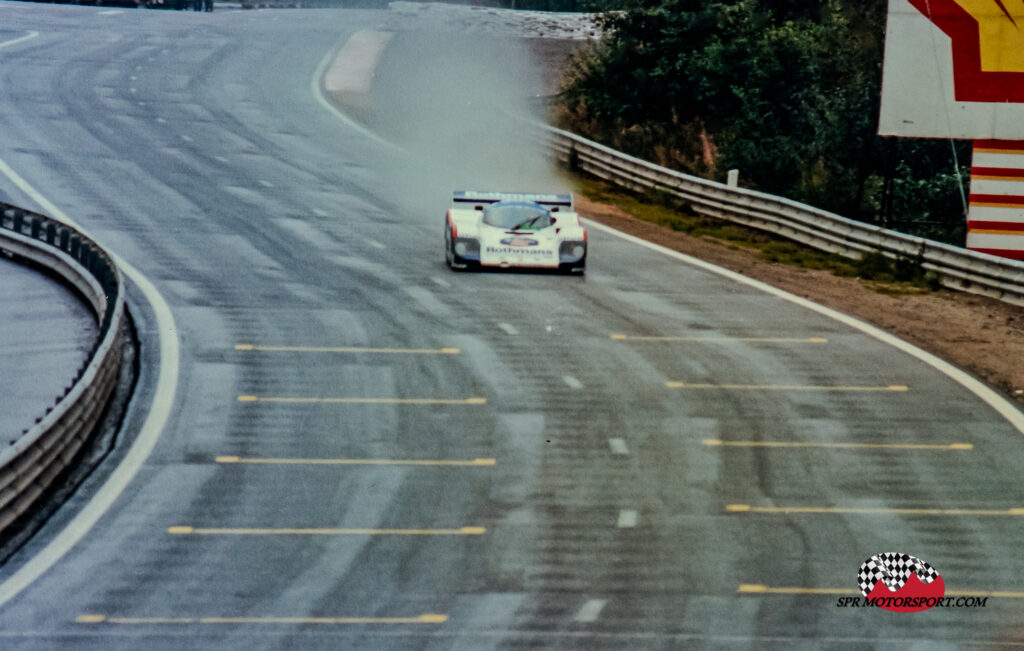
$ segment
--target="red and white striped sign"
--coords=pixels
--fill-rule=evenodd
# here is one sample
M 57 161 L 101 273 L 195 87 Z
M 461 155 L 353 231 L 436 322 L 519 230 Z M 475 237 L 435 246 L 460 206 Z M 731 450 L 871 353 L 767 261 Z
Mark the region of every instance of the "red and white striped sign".
M 1024 261 L 1024 141 L 990 140 L 975 140 L 972 165 L 968 222 L 967 248 L 972 250 Z

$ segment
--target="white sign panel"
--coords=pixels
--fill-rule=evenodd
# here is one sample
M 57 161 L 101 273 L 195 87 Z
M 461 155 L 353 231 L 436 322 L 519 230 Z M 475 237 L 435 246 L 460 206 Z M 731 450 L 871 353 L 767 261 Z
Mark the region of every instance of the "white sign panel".
M 1015 0 L 889 0 L 879 133 L 885 135 L 980 139 L 1024 140 L 1024 2 Z

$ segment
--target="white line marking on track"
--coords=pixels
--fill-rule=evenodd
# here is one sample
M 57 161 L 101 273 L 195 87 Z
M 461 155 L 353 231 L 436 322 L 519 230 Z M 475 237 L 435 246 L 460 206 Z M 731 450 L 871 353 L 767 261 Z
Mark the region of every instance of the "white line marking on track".
M 637 526 L 639 516 L 638 511 L 631 509 L 624 509 L 619 512 L 617 523 L 617 528 L 633 528 Z
M 119 14 L 125 12 L 122 10 L 110 10 L 106 11 L 98 12 L 98 15 L 102 15 L 107 16 Z
M 114 470 L 100 489 L 65 528 L 16 572 L 0 584 L 0 606 L 7 603 L 47 571 L 78 543 L 107 511 L 139 471 L 156 444 L 169 417 L 175 397 L 178 380 L 180 347 L 174 318 L 166 301 L 148 278 L 118 255 L 108 249 L 115 262 L 123 272 L 140 290 L 154 312 L 159 340 L 159 371 L 148 413 L 135 440 L 123 460 Z M 88 236 L 88 232 L 76 223 L 0 159 L 0 172 L 51 216 L 72 226 Z
M 576 378 L 570 375 L 566 375 L 562 378 L 566 385 L 567 385 L 571 388 L 579 390 L 585 388 L 582 382 Z
M 24 36 L 20 37 L 7 41 L 0 43 L 0 48 L 11 46 L 16 44 L 22 42 L 35 38 L 39 36 L 39 32 L 35 31 L 30 31 Z
M 387 247 L 383 244 L 377 241 L 368 238 L 367 242 L 372 246 L 379 249 L 386 249 Z
M 519 332 L 513 325 L 506 323 L 499 323 L 498 326 L 499 328 L 508 334 L 514 336 L 519 334 Z
M 582 606 L 574 618 L 574 622 L 587 623 L 591 623 L 596 622 L 607 602 L 605 599 L 588 599 Z
M 181 138 L 184 142 L 192 143 L 194 139 L 187 135 L 183 134 L 182 133 Z
M 221 156 L 214 156 L 215 160 L 216 160 L 221 163 L 226 164 L 230 161 L 226 158 Z
M 262 186 L 266 188 L 273 188 L 274 186 L 271 182 L 264 180 L 260 180 L 259 183 Z
M 319 209 L 313 209 L 312 211 L 316 216 L 321 217 L 325 217 L 329 216 L 327 212 Z M 227 162 L 226 160 L 222 162 Z
M 451 284 L 445 280 L 441 278 L 436 276 L 432 276 L 431 281 L 441 287 L 446 288 L 450 288 Z
M 609 438 L 608 441 L 612 454 L 622 456 L 629 455 L 629 450 L 624 439 L 620 438 Z

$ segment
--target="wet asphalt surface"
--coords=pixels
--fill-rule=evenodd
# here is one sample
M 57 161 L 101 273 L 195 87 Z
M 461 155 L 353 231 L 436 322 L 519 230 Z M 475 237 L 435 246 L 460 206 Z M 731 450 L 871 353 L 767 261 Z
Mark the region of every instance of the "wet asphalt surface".
M 932 368 L 836 320 L 594 228 L 585 279 L 542 274 L 454 273 L 442 265 L 443 202 L 395 179 L 417 169 L 428 180 L 448 161 L 404 157 L 340 120 L 317 100 L 311 79 L 327 54 L 354 31 L 381 24 L 373 11 L 266 11 L 201 14 L 3 3 L 4 38 L 37 31 L 39 36 L 0 51 L 0 121 L 8 127 L 0 156 L 45 195 L 148 277 L 174 313 L 181 350 L 173 414 L 138 475 L 78 544 L 0 609 L 0 646 L 13 649 L 128 649 L 907 648 L 956 648 L 970 641 L 1018 647 L 1024 563 L 1016 549 L 1022 533 L 1021 434 L 968 391 Z M 891 550 L 919 555 L 942 573 L 948 592 L 1003 591 L 983 608 L 937 609 L 915 615 L 836 607 L 836 597 L 857 594 L 857 569 L 867 557 Z M 123 446 L 130 444 L 153 397 L 161 333 L 148 301 L 133 287 L 129 296 L 142 347 L 142 377 L 124 426 Z M 398 35 L 380 65 L 381 90 L 411 56 L 429 57 L 421 38 Z M 69 516 L 64 514 L 0 570 L 4 579 L 39 553 Z M 67 505 L 68 514 L 96 495 L 123 452 L 114 454 Z M 31 198 L 0 178 L 7 200 L 30 207 Z

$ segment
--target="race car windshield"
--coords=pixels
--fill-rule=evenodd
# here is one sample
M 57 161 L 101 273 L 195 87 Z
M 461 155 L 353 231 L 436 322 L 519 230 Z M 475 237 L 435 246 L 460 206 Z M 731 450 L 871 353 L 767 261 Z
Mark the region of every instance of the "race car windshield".
M 485 208 L 483 216 L 483 222 L 489 225 L 510 230 L 518 230 L 523 229 L 536 230 L 548 227 L 551 223 L 550 215 L 547 210 L 536 205 L 516 204 L 495 204 Z

